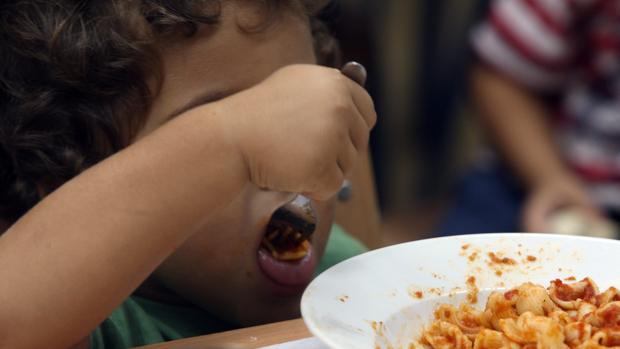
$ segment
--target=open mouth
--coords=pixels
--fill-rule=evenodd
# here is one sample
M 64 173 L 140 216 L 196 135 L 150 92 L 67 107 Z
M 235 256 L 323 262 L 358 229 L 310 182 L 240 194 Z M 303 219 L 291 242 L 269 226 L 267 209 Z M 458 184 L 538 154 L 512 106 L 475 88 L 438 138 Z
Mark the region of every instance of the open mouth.
M 272 216 L 267 226 L 258 251 L 258 264 L 265 275 L 274 284 L 276 293 L 280 295 L 298 294 L 312 279 L 317 262 L 312 246 L 312 236 L 316 228 L 316 215 L 308 200 L 300 196 L 300 198 L 279 208 Z
M 299 260 L 306 256 L 310 250 L 310 240 L 316 227 L 314 222 L 309 221 L 308 217 L 303 217 L 297 212 L 291 210 L 291 207 L 284 206 L 276 211 L 272 217 L 266 229 L 266 232 L 261 242 L 261 246 L 267 249 L 276 260 L 283 261 L 294 261 Z

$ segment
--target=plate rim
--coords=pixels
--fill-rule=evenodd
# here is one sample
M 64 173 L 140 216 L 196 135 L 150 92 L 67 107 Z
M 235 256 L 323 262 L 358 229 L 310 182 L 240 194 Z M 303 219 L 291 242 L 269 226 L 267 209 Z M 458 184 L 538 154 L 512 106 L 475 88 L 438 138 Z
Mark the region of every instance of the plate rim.
M 541 239 L 545 238 L 575 240 L 580 241 L 590 241 L 615 245 L 620 246 L 620 240 L 597 237 L 551 233 L 508 232 L 499 233 L 495 232 L 491 233 L 466 234 L 434 237 L 410 241 L 383 247 L 366 252 L 343 261 L 332 266 L 316 277 L 312 281 L 306 288 L 303 293 L 300 302 L 300 310 L 303 321 L 311 334 L 319 339 L 325 344 L 331 348 L 336 349 L 347 349 L 337 342 L 331 336 L 327 336 L 325 331 L 320 330 L 314 318 L 311 315 L 309 300 L 311 296 L 309 293 L 315 284 L 319 282 L 324 274 L 329 275 L 329 271 L 345 264 L 354 263 L 357 259 L 368 258 L 372 255 L 379 253 L 385 253 L 386 250 L 401 248 L 406 245 L 413 245 L 423 243 L 427 243 L 439 240 L 452 240 L 456 239 L 479 238 L 482 236 L 498 238 L 507 237 L 524 237 L 536 239 Z

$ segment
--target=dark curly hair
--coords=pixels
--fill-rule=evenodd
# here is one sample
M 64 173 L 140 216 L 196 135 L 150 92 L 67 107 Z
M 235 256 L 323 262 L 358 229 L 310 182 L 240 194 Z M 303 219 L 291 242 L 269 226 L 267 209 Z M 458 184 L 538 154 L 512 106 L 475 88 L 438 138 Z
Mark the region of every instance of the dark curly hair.
M 147 79 L 161 75 L 155 41 L 161 35 L 193 35 L 200 24 L 217 25 L 221 2 L 216 0 L 16 0 L 0 2 L 0 218 L 12 223 L 38 202 L 43 192 L 49 192 L 91 166 L 128 145 L 143 122 L 154 94 L 147 84 Z M 324 25 L 310 16 L 319 63 L 330 65 L 338 58 L 336 42 L 327 34 Z M 317 0 L 244 0 L 263 2 L 271 11 L 286 7 L 304 15 L 312 15 L 317 9 Z

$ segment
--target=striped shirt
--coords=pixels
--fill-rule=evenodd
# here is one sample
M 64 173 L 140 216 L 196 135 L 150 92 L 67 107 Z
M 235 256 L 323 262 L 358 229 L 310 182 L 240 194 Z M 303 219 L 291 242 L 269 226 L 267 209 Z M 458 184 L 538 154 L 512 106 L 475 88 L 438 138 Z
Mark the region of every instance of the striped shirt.
M 472 44 L 480 59 L 529 89 L 540 94 L 557 96 L 549 106 L 553 114 L 558 137 L 565 160 L 584 181 L 595 199 L 604 207 L 620 210 L 620 0 L 496 0 L 492 3 L 487 18 L 472 31 Z

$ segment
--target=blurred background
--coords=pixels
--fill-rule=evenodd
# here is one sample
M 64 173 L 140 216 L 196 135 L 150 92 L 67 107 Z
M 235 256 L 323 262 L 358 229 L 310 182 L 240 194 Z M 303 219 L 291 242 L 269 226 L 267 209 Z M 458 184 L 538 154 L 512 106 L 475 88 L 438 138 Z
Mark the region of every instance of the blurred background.
M 379 199 L 383 218 L 381 232 L 384 245 L 428 237 L 451 202 L 455 182 L 480 153 L 483 140 L 466 95 L 468 67 L 472 57 L 469 47 L 469 32 L 474 23 L 482 17 L 488 5 L 488 0 L 407 0 L 403 1 L 337 0 L 330 5 L 322 15 L 340 42 L 345 61 L 355 60 L 364 64 L 369 72 L 367 87 L 375 100 L 380 120 L 372 136 L 371 147 Z

